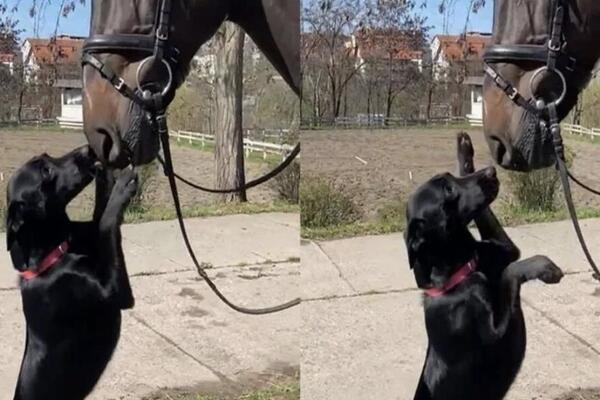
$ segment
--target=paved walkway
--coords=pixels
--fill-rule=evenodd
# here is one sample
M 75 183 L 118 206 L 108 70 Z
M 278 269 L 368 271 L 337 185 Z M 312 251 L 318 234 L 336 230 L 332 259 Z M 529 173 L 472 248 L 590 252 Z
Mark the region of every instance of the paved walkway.
M 301 246 L 303 303 L 302 368 L 302 400 L 411 400 L 425 357 L 426 343 L 420 292 L 415 289 L 413 273 L 409 270 L 402 234 L 395 234 L 325 242 L 306 242 Z M 541 400 L 552 399 L 578 388 L 600 388 L 600 283 L 592 279 L 572 228 L 567 221 L 508 229 L 509 233 L 519 246 L 524 257 L 540 253 L 549 255 L 567 274 L 560 285 L 550 286 L 531 281 L 523 287 L 522 295 L 528 330 L 528 349 L 522 370 L 509 396 L 509 400 Z M 593 254 L 600 259 L 600 220 L 585 220 L 582 225 Z
M 269 375 L 289 372 L 299 367 L 300 354 L 298 332 L 301 325 L 299 308 L 268 316 L 245 316 L 234 312 L 222 305 L 197 276 L 183 245 L 175 221 L 125 226 L 123 230 L 126 258 L 137 303 L 134 310 L 125 312 L 120 343 L 113 359 L 91 398 L 95 400 L 122 399 L 138 399 L 161 388 L 199 386 L 212 388 L 235 385 L 241 382 L 257 382 Z M 297 214 L 259 214 L 188 220 L 189 232 L 199 259 L 215 266 L 210 272 L 224 292 L 240 304 L 256 307 L 273 305 L 299 296 L 299 222 Z M 0 400 L 11 400 L 23 351 L 24 327 L 19 294 L 15 287 L 16 278 L 7 254 L 0 252 L 0 332 L 3 348 L 0 352 Z M 2 233 L 0 243 L 6 243 Z

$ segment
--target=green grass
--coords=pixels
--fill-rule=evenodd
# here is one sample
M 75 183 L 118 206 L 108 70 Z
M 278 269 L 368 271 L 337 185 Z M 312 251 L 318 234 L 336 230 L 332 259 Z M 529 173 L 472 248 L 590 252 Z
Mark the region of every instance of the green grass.
M 315 228 L 302 227 L 301 232 L 302 238 L 313 240 L 332 240 L 353 237 L 371 235 L 378 235 L 401 232 L 406 228 L 406 222 L 404 216 L 399 213 L 397 218 L 379 218 L 368 221 L 359 221 L 354 223 Z M 493 209 L 504 227 L 512 227 L 527 224 L 561 221 L 569 219 L 568 211 L 562 206 L 552 211 L 532 211 L 517 207 L 513 205 L 503 204 Z M 577 207 L 577 214 L 580 219 L 596 218 L 600 218 L 600 208 L 582 207 Z M 397 207 L 401 210 L 401 205 Z
M 152 396 L 144 398 L 144 400 L 300 400 L 300 386 L 298 378 L 293 380 L 289 379 L 279 382 L 273 383 L 266 387 L 255 389 L 247 390 L 239 394 L 234 395 L 216 394 L 206 394 L 192 390 L 180 391 L 182 390 L 166 390 Z
M 228 203 L 200 204 L 188 207 L 184 207 L 182 211 L 185 218 L 200 218 L 242 214 L 255 214 L 275 212 L 282 213 L 299 213 L 299 206 L 281 201 L 277 201 L 273 203 Z M 124 223 L 131 224 L 136 224 L 155 221 L 159 221 L 172 220 L 176 219 L 176 214 L 173 206 L 158 206 L 154 207 L 142 207 L 134 210 L 128 209 L 125 214 Z M 92 215 L 92 209 L 77 209 L 69 211 L 70 219 L 77 221 L 81 221 L 90 220 Z M 0 232 L 5 232 L 5 207 L 0 203 Z
M 200 204 L 188 207 L 184 207 L 182 211 L 185 218 L 195 218 L 210 217 L 241 214 L 255 214 L 272 212 L 293 213 L 299 212 L 299 207 L 285 202 L 278 201 L 271 203 L 226 203 Z M 172 220 L 176 218 L 174 206 L 159 206 L 157 207 L 145 207 L 135 210 L 128 210 L 125 215 L 125 223 L 133 224 L 154 221 Z

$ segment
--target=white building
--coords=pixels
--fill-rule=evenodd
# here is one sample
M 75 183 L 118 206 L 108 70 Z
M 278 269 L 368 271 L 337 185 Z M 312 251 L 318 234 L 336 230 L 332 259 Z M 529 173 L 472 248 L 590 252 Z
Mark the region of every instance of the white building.
M 78 79 L 74 80 L 60 79 L 53 86 L 61 89 L 61 115 L 56 118 L 61 128 L 72 129 L 81 129 L 83 125 L 82 94 L 82 82 Z

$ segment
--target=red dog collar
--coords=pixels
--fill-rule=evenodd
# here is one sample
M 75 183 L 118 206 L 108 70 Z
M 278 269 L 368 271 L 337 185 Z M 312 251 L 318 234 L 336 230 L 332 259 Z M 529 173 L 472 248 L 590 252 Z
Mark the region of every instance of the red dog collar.
M 56 264 L 62 257 L 67 251 L 69 246 L 67 241 L 62 243 L 42 260 L 38 267 L 34 270 L 27 270 L 20 273 L 20 276 L 25 280 L 31 280 L 39 276 L 56 265 Z
M 438 288 L 429 288 L 424 290 L 425 294 L 431 297 L 438 297 L 443 295 L 462 282 L 472 273 L 476 270 L 476 265 L 475 260 L 471 260 L 455 272 L 443 286 Z

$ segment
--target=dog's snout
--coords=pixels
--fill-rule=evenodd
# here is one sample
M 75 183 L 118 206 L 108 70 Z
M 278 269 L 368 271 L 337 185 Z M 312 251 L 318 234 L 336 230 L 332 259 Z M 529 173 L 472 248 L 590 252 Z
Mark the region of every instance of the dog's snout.
M 487 168 L 484 171 L 484 175 L 488 178 L 496 178 L 497 174 L 496 168 L 492 166 Z

